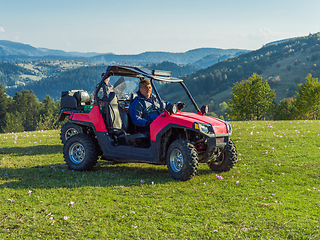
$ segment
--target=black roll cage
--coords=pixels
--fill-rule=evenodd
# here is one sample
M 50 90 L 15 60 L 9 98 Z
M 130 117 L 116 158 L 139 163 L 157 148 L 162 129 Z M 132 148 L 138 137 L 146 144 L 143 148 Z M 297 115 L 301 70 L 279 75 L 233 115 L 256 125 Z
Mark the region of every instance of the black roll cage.
M 94 98 L 95 102 L 98 106 L 100 105 L 98 97 L 98 93 L 104 83 L 105 80 L 111 76 L 115 76 L 132 77 L 139 78 L 141 79 L 145 77 L 149 78 L 154 92 L 160 103 L 162 102 L 159 93 L 156 88 L 152 80 L 176 83 L 180 83 L 190 99 L 195 108 L 197 112 L 200 112 L 200 110 L 194 99 L 184 83 L 182 79 L 176 78 L 171 76 L 171 74 L 169 75 L 161 75 L 161 72 L 166 72 L 164 71 L 159 71 L 150 69 L 146 68 L 140 68 L 128 66 L 108 66 L 104 75 L 94 93 Z M 157 72 L 159 72 L 159 74 L 154 74 Z

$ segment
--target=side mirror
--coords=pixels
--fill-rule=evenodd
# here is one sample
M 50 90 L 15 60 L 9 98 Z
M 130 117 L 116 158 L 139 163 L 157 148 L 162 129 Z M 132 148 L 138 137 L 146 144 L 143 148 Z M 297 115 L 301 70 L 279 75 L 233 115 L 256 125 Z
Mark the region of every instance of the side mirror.
M 167 107 L 167 111 L 171 114 L 169 115 L 174 114 L 176 113 L 178 109 L 177 110 L 177 105 L 175 104 L 171 104 Z
M 206 115 L 209 111 L 209 106 L 207 105 L 203 105 L 200 110 L 202 111 L 200 112 L 204 115 Z

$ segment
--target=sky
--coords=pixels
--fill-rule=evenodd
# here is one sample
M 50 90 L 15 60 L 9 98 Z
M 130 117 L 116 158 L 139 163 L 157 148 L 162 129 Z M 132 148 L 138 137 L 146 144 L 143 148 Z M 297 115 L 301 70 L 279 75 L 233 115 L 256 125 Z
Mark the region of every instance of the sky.
M 270 0 L 266 1 L 248 0 L 155 0 L 53 0 L 0 0 L 0 40 L 8 40 L 27 44 L 39 48 L 57 49 L 67 51 L 125 54 L 136 54 L 148 51 L 183 52 L 193 49 L 207 47 L 227 49 L 240 49 L 255 50 L 272 41 L 307 35 L 320 32 L 320 0 Z

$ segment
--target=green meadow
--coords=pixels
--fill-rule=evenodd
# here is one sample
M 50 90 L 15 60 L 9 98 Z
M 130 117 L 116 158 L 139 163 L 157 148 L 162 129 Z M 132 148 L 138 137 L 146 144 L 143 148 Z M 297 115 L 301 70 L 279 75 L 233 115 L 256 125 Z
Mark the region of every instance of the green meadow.
M 172 179 L 165 166 L 143 164 L 123 163 L 118 164 L 101 160 L 92 171 L 86 172 L 70 171 L 64 162 L 58 130 L 0 134 L 0 239 L 193 239 L 320 239 L 320 121 L 250 121 L 248 122 L 232 122 L 233 130 L 232 138 L 238 150 L 238 162 L 231 171 L 219 174 L 212 172 L 206 164 L 199 164 L 198 174 L 191 180 L 182 182 Z

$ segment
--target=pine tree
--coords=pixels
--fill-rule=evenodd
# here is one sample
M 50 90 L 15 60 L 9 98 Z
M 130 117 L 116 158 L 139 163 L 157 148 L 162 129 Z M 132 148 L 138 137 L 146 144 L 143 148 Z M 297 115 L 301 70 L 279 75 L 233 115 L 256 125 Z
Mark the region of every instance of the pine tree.
M 8 99 L 6 94 L 5 93 L 6 91 L 3 85 L 1 83 L 0 85 L 0 132 L 4 132 L 5 124 L 5 117 L 8 105 Z
M 24 128 L 22 124 L 22 118 L 20 113 L 18 112 L 13 113 L 7 112 L 5 115 L 6 126 L 5 127 L 5 132 L 20 132 L 24 131 Z
M 47 95 L 40 105 L 40 119 L 37 125 L 37 130 L 47 130 L 54 129 L 58 128 L 58 107 L 57 105 L 52 98 L 48 95 Z
M 23 89 L 19 95 L 18 91 L 13 98 L 14 102 L 12 112 L 18 111 L 21 115 L 22 121 L 22 125 L 24 126 L 24 130 L 29 131 L 31 131 L 36 130 L 37 124 L 40 118 L 39 111 L 40 104 L 37 99 L 32 90 L 28 91 Z

